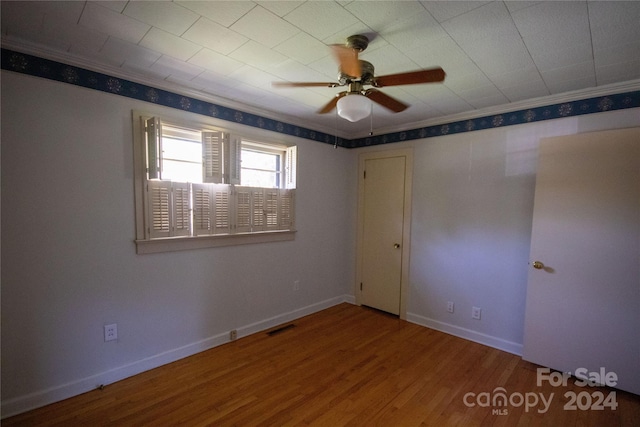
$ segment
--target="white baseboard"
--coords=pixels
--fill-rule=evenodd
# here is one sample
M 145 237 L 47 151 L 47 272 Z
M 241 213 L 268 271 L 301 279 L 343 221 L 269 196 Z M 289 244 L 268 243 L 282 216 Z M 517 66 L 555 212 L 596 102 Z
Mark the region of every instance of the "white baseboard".
M 354 305 L 356 305 L 356 300 L 354 295 L 345 295 L 344 298 L 344 302 Z
M 5 418 L 78 395 L 95 389 L 102 385 L 107 385 L 138 374 L 218 346 L 229 342 L 228 331 L 206 339 L 164 352 L 109 370 L 82 379 L 1 402 L 0 412 L 1 418 Z M 238 338 L 250 335 L 305 316 L 344 302 L 353 303 L 354 298 L 351 294 L 333 298 L 238 328 Z
M 238 338 L 250 335 L 258 332 L 263 331 L 282 324 L 305 316 L 345 302 L 349 302 L 349 295 L 346 295 L 334 298 L 283 314 L 242 327 L 237 328 Z
M 522 354 L 523 345 L 518 343 L 509 341 L 475 331 L 439 321 L 411 313 L 407 313 L 407 321 L 436 330 L 468 340 L 501 350 L 510 353 L 521 356 Z

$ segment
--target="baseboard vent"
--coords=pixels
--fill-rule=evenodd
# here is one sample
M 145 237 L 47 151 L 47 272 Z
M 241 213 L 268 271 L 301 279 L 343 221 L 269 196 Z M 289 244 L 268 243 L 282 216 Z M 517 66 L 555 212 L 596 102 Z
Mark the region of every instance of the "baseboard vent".
M 287 324 L 289 325 L 282 326 L 267 332 L 267 335 L 272 336 L 288 330 L 293 328 L 294 326 L 295 328 L 295 324 Z

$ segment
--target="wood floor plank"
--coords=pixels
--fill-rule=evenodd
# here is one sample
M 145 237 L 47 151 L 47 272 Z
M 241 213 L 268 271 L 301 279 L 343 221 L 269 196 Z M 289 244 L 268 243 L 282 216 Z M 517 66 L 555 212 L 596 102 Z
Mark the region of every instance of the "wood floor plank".
M 537 366 L 514 355 L 410 323 L 372 309 L 342 304 L 292 322 L 294 326 L 274 335 L 258 333 L 118 382 L 79 396 L 3 420 L 2 426 L 164 426 L 378 426 L 633 426 L 640 425 L 640 396 L 605 388 L 577 387 L 571 379 L 566 387 L 537 386 Z M 615 410 L 565 410 L 566 394 L 596 391 L 615 392 L 618 406 Z M 507 406 L 493 405 L 496 391 L 502 390 L 508 396 L 535 394 L 553 398 L 547 411 L 542 412 L 542 404 L 529 408 L 507 402 Z M 488 405 L 479 396 L 490 399 Z

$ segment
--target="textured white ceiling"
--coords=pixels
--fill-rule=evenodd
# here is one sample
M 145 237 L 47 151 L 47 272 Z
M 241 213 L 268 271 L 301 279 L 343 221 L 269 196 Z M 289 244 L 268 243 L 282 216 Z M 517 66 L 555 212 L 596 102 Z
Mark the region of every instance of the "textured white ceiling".
M 375 64 L 376 76 L 440 66 L 448 73 L 444 83 L 388 87 L 381 90 L 412 106 L 397 115 L 375 105 L 373 130 L 396 130 L 439 118 L 491 108 L 509 109 L 513 103 L 625 82 L 635 83 L 640 77 L 640 1 L 233 1 L 1 1 L 0 8 L 3 46 L 41 55 L 216 102 L 314 128 L 357 137 L 369 132 L 370 120 L 352 123 L 337 119 L 334 113 L 319 115 L 315 112 L 344 88 L 309 88 L 279 89 L 270 87 L 272 81 L 337 81 L 338 70 L 327 44 L 344 43 L 349 34 L 367 34 L 372 41 L 360 57 Z

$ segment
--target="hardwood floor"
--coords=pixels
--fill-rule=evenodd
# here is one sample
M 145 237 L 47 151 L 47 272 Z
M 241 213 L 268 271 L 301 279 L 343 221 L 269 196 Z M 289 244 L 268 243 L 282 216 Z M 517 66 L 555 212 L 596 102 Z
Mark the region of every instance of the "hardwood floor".
M 342 304 L 292 322 L 295 326 L 276 334 L 259 333 L 141 374 L 73 398 L 3 420 L 1 426 L 170 426 L 305 426 L 470 426 L 477 425 L 516 426 L 640 426 L 640 396 L 603 388 L 577 387 L 570 378 L 567 386 L 536 385 L 537 366 L 524 361 L 520 357 L 416 325 L 368 308 Z M 588 392 L 577 400 L 577 404 L 589 408 L 595 391 L 615 394 L 618 408 L 599 410 L 564 410 L 571 393 Z M 493 406 L 493 398 L 499 394 L 501 386 L 507 398 L 506 406 Z M 541 395 L 549 403 L 546 407 L 540 399 Z M 539 399 L 534 406 L 533 394 Z

